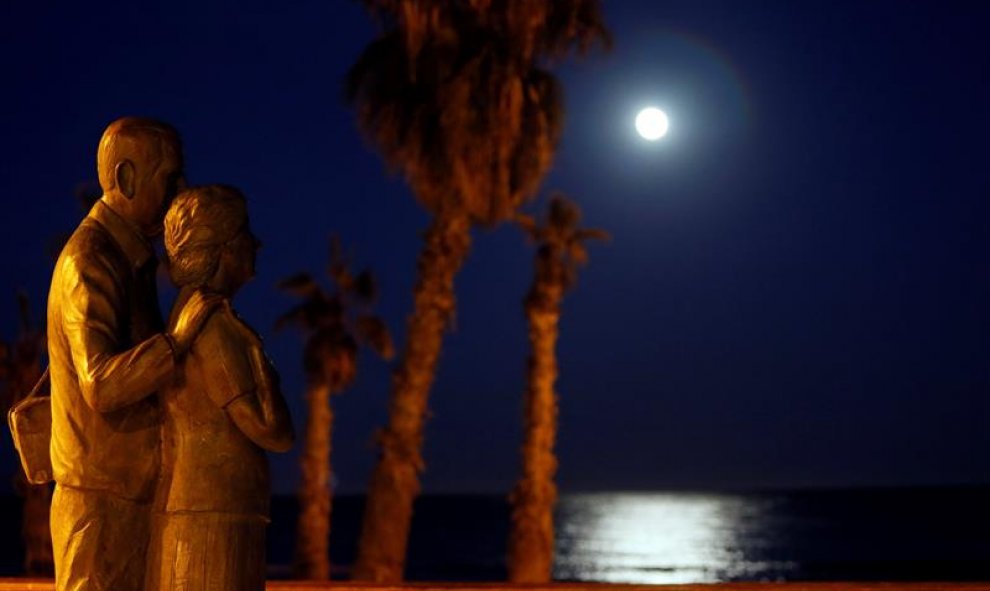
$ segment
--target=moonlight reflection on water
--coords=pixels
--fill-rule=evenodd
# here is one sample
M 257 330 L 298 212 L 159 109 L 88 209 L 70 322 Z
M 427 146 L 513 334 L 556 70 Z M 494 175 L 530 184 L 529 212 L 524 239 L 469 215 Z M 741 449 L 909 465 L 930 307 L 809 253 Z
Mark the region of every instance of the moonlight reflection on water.
M 575 495 L 562 500 L 554 577 L 561 580 L 589 580 L 632 583 L 678 583 L 711 582 L 752 577 L 768 571 L 782 572 L 794 567 L 787 563 L 770 564 L 744 552 L 760 546 L 760 539 L 753 539 L 753 533 L 763 530 L 762 522 L 772 503 L 728 495 L 642 494 L 641 493 Z

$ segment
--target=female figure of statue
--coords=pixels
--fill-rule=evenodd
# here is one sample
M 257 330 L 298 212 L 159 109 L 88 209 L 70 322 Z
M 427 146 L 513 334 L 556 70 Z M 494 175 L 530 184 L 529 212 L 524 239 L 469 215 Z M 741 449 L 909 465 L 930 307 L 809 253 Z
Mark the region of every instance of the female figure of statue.
M 266 450 L 284 452 L 292 445 L 293 431 L 276 372 L 265 355 L 259 336 L 236 315 L 229 300 L 254 274 L 255 255 L 260 244 L 249 229 L 245 200 L 233 187 L 214 185 L 185 190 L 176 197 L 165 218 L 165 239 L 171 278 L 180 290 L 174 311 L 198 291 L 221 295 L 224 301 L 209 319 L 176 372 L 177 379 L 160 394 L 162 414 L 162 475 L 157 489 L 146 580 L 146 590 L 263 591 L 265 578 L 265 528 L 268 521 L 270 486 Z

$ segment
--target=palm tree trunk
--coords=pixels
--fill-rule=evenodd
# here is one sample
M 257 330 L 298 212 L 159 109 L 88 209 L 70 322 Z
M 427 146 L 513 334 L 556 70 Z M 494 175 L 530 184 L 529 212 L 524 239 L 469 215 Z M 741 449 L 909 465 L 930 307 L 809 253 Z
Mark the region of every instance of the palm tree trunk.
M 331 502 L 330 477 L 331 473 L 330 461 L 333 412 L 330 404 L 331 388 L 329 384 L 318 383 L 307 386 L 308 411 L 304 446 L 300 460 L 301 471 L 295 564 L 294 568 L 297 578 L 316 580 L 327 580 L 330 575 L 330 565 L 328 549 L 330 526 Z
M 470 221 L 464 213 L 438 214 L 424 237 L 424 245 L 418 260 L 418 279 L 414 291 L 414 310 L 408 320 L 403 357 L 394 374 L 388 426 L 379 433 L 380 456 L 372 477 L 365 509 L 357 559 L 352 578 L 356 580 L 390 583 L 402 581 L 413 502 L 420 489 L 419 474 L 424 468 L 421 451 L 428 396 L 432 384 L 445 330 L 452 319 L 455 310 L 454 277 L 461 267 L 470 248 Z
M 510 497 L 512 508 L 512 527 L 509 540 L 507 561 L 509 580 L 516 583 L 546 583 L 551 579 L 554 543 L 553 512 L 557 494 L 554 478 L 557 466 L 554 450 L 557 427 L 557 397 L 553 386 L 558 374 L 555 350 L 557 339 L 563 286 L 553 279 L 558 273 L 545 274 L 537 272 L 532 289 L 526 300 L 525 306 L 529 329 L 531 353 L 528 363 L 527 390 L 524 405 L 524 443 L 522 451 L 522 476 Z

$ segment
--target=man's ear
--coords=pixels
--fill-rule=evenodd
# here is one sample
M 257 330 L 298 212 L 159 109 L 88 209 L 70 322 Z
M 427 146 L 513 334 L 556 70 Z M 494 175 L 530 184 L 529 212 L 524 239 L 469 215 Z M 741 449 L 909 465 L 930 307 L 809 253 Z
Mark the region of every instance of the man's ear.
M 131 161 L 124 159 L 117 164 L 114 170 L 115 183 L 120 193 L 128 199 L 134 198 L 135 190 L 135 171 L 133 163 Z

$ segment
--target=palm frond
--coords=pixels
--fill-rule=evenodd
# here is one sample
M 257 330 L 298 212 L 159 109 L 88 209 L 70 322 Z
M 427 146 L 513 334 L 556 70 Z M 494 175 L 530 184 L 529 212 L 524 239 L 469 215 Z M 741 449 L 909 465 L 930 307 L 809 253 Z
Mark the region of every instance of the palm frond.
M 582 266 L 586 264 L 588 260 L 588 255 L 587 250 L 584 244 L 576 241 L 570 243 L 566 251 L 566 261 L 570 263 L 571 266 Z
M 365 305 L 371 305 L 376 301 L 378 293 L 378 288 L 376 280 L 370 270 L 365 269 L 356 276 L 351 287 L 351 292 L 356 299 L 361 303 Z
M 298 326 L 306 330 L 314 328 L 309 321 L 310 316 L 306 302 L 294 306 L 287 312 L 279 316 L 276 321 L 275 326 L 276 330 L 282 330 L 287 327 L 293 325 Z
M 307 340 L 304 350 L 304 366 L 308 379 L 316 381 L 324 381 L 335 385 L 337 389 L 344 387 L 353 381 L 356 370 L 357 346 L 353 338 L 339 326 L 334 327 L 325 327 L 315 331 Z
M 348 258 L 343 248 L 338 235 L 335 234 L 330 237 L 330 260 L 327 272 L 340 291 L 345 293 L 351 290 L 353 282 Z
M 572 239 L 579 242 L 583 242 L 591 240 L 606 241 L 611 240 L 611 235 L 606 231 L 598 229 L 587 228 L 583 228 L 575 231 Z
M 560 135 L 563 112 L 560 87 L 555 77 L 539 66 L 541 59 L 588 49 L 595 39 L 607 40 L 598 0 L 497 1 L 469 0 L 445 3 L 410 0 L 368 0 L 364 4 L 384 18 L 385 33 L 365 50 L 347 75 L 346 96 L 356 109 L 359 127 L 392 169 L 402 170 L 423 206 L 435 214 L 443 206 L 461 207 L 475 223 L 491 225 L 510 218 L 518 206 L 532 198 L 551 163 Z
M 367 344 L 381 357 L 386 360 L 392 359 L 394 355 L 394 344 L 389 330 L 383 320 L 378 317 L 370 315 L 363 315 L 357 318 L 355 325 L 355 330 L 360 341 Z
M 548 7 L 545 30 L 541 40 L 543 51 L 550 57 L 560 57 L 575 49 L 581 54 L 587 53 L 597 44 L 606 50 L 611 48 L 613 41 L 610 33 L 604 23 L 600 2 L 596 0 L 551 0 L 546 3 Z
M 555 193 L 551 197 L 544 219 L 533 232 L 537 239 L 536 274 L 540 282 L 561 286 L 565 289 L 572 288 L 576 281 L 578 268 L 588 263 L 588 253 L 586 244 L 587 240 L 604 240 L 609 238 L 609 234 L 599 229 L 587 228 L 580 228 L 581 212 L 578 205 L 561 193 Z
M 320 293 L 321 289 L 312 275 L 306 272 L 301 272 L 281 280 L 277 285 L 278 288 L 298 297 L 305 298 L 312 298 L 316 296 Z
M 528 239 L 535 242 L 539 240 L 539 226 L 536 219 L 532 216 L 527 214 L 519 213 L 515 215 L 514 220 L 516 224 L 526 235 Z
M 277 331 L 294 324 L 306 333 L 303 363 L 309 380 L 319 382 L 327 379 L 337 391 L 354 379 L 358 341 L 365 343 L 379 354 L 387 359 L 395 353 L 391 338 L 384 321 L 369 315 L 357 316 L 354 307 L 369 308 L 377 297 L 377 288 L 372 272 L 365 270 L 355 276 L 351 272 L 349 259 L 338 237 L 334 234 L 330 239 L 328 272 L 331 276 L 333 291 L 328 294 L 309 273 L 300 273 L 283 281 L 279 286 L 298 295 L 305 295 L 303 300 L 277 319 L 276 324 Z

